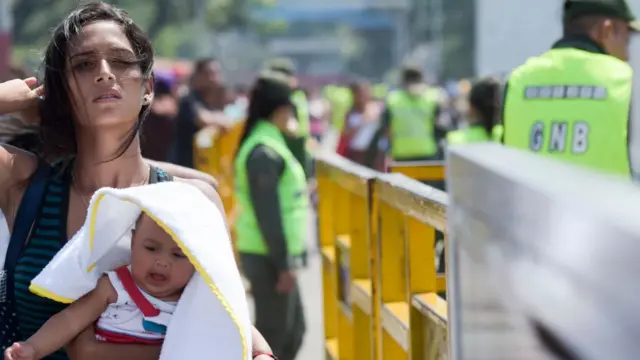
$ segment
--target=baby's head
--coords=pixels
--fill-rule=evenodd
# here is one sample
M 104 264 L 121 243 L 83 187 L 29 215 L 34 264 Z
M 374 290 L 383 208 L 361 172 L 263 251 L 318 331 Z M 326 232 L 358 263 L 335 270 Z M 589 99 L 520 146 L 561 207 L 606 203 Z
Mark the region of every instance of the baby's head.
M 167 233 L 152 219 L 144 213 L 137 220 L 132 239 L 131 272 L 136 284 L 152 296 L 165 300 L 178 300 L 184 288 L 194 273 L 194 267 L 179 247 Z

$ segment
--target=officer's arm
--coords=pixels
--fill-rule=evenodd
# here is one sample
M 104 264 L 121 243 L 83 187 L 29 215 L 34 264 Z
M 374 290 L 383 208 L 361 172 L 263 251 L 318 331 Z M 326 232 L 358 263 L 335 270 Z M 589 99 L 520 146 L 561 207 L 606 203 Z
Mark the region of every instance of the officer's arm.
M 386 135 L 390 144 L 391 140 L 391 136 L 388 136 L 390 125 L 391 118 L 391 114 L 388 107 L 385 108 L 381 116 L 380 124 L 373 137 L 366 152 L 365 157 L 365 164 L 372 167 L 379 150 L 378 147 L 379 140 Z
M 508 80 L 506 80 L 502 89 L 502 95 L 501 99 L 502 99 L 500 106 L 501 106 L 500 117 L 494 126 L 497 124 L 502 124 L 503 128 L 503 132 L 502 137 L 500 140 L 501 143 L 504 144 L 504 139 L 506 132 L 506 125 L 504 117 L 506 100 L 507 96 L 508 84 Z
M 446 137 L 447 130 L 446 129 L 443 125 L 444 121 L 443 121 L 439 118 L 442 116 L 449 116 L 444 114 L 443 113 L 440 105 L 439 104 L 435 106 L 433 119 L 435 119 L 436 120 L 434 124 L 434 135 L 436 139 L 438 142 L 442 139 Z
M 380 135 L 389 135 L 391 119 L 391 112 L 388 106 L 384 108 L 384 110 L 381 117 L 381 122 L 379 130 L 380 131 Z
M 640 166 L 638 166 L 638 162 L 640 162 L 640 153 L 634 149 L 640 149 L 640 147 L 634 145 L 639 140 L 634 132 L 640 130 L 640 124 L 634 124 L 633 121 L 634 117 L 632 113 L 632 106 L 630 106 L 628 123 L 627 140 L 627 144 L 630 173 L 633 182 L 637 184 L 640 183 Z
M 286 239 L 283 227 L 283 220 L 278 193 L 278 184 L 285 165 L 282 158 L 266 146 L 259 145 L 252 152 L 248 158 L 246 165 L 251 200 L 259 228 L 269 248 L 269 255 L 279 270 L 286 270 L 290 268 Z
M 307 137 L 288 137 L 288 135 L 285 139 L 287 146 L 294 156 L 303 167 L 304 170 L 307 177 L 311 176 L 310 167 L 308 166 L 308 162 L 306 145 Z

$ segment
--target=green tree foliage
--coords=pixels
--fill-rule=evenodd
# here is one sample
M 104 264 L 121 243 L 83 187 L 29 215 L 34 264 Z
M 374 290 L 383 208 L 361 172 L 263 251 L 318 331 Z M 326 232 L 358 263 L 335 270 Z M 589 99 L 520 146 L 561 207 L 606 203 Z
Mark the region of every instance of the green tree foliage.
M 195 38 L 193 32 L 208 30 L 216 31 L 234 29 L 245 30 L 250 29 L 258 31 L 271 29 L 267 24 L 255 24 L 249 16 L 250 9 L 255 6 L 268 6 L 274 0 L 114 0 L 108 2 L 127 10 L 141 27 L 145 29 L 157 45 L 158 56 L 176 56 L 186 51 L 179 51 L 181 47 L 190 47 L 189 40 Z M 14 38 L 15 50 L 18 60 L 26 60 L 34 57 L 34 49 L 41 48 L 50 37 L 50 31 L 68 12 L 84 1 L 72 0 L 13 0 L 14 22 Z M 204 22 L 203 26 L 194 26 L 194 21 L 201 17 Z

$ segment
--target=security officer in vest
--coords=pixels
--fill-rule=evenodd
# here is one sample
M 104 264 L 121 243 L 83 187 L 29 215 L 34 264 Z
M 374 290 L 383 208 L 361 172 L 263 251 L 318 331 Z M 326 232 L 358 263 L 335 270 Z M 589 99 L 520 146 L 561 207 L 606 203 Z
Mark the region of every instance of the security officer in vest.
M 632 83 L 632 69 L 627 63 L 629 38 L 640 26 L 625 0 L 564 0 L 564 35 L 548 52 L 531 59 L 511 73 L 506 89 L 503 116 L 505 145 L 532 151 L 604 172 L 631 176 L 628 140 L 629 114 Z
M 267 70 L 280 73 L 288 78 L 289 84 L 293 90 L 291 100 L 294 107 L 294 115 L 298 122 L 297 126 L 298 130 L 296 138 L 288 139 L 288 144 L 294 154 L 305 167 L 305 171 L 308 175 L 312 170 L 307 150 L 311 139 L 310 132 L 310 116 L 308 100 L 304 91 L 298 87 L 298 82 L 295 73 L 295 66 L 292 60 L 285 58 L 278 58 L 270 61 L 267 66 Z
M 436 126 L 436 120 L 439 113 L 439 95 L 438 91 L 424 84 L 422 71 L 418 67 L 406 66 L 402 71 L 400 89 L 391 92 L 387 97 L 386 106 L 382 119 L 380 131 L 386 132 L 390 143 L 390 153 L 394 161 L 434 160 L 439 158 L 438 137 L 442 137 L 445 133 L 440 133 Z
M 271 346 L 276 356 L 282 360 L 294 360 L 301 346 L 306 328 L 301 296 L 296 277 L 296 270 L 301 264 L 306 248 L 310 210 L 306 179 L 303 167 L 287 145 L 286 138 L 298 135 L 293 115 L 294 107 L 291 102 L 292 90 L 287 79 L 280 74 L 266 71 L 258 79 L 251 93 L 247 119 L 235 160 L 235 176 L 236 196 L 241 211 L 234 225 L 238 250 L 245 277 L 250 283 L 254 297 L 262 300 L 255 303 L 255 325 Z

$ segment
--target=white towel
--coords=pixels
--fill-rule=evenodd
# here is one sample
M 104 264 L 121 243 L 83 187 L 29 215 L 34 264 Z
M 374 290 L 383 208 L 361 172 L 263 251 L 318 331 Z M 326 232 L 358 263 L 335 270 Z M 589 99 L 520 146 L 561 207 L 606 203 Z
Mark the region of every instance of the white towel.
M 247 360 L 251 358 L 251 324 L 245 290 L 235 260 L 231 243 L 221 212 L 196 187 L 180 182 L 165 182 L 146 186 L 123 189 L 103 188 L 96 192 L 91 201 L 86 222 L 81 229 L 64 247 L 31 283 L 31 291 L 42 296 L 61 302 L 70 303 L 94 289 L 101 274 L 130 262 L 131 229 L 142 210 L 151 217 L 170 234 L 196 268 L 196 272 L 186 287 L 179 301 L 167 331 L 161 354 L 160 360 L 173 360 L 206 358 Z

